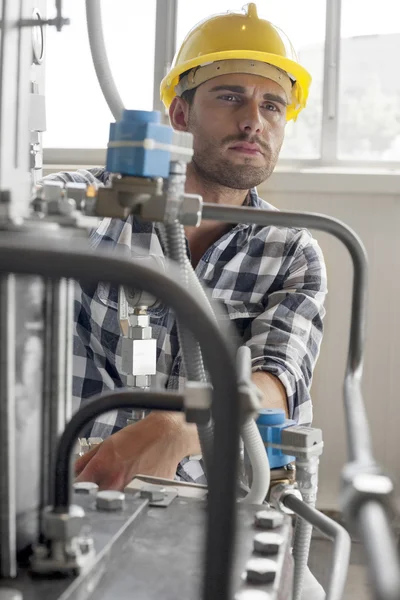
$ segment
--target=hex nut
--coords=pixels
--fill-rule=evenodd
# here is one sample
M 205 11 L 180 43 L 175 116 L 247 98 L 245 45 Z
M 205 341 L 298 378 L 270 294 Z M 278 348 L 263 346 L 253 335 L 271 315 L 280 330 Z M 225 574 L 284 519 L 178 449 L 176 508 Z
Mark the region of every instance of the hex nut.
M 96 499 L 96 505 L 97 509 L 102 510 L 113 511 L 122 510 L 124 506 L 125 494 L 121 492 L 114 490 L 106 490 L 98 492 Z
M 144 328 L 149 327 L 150 319 L 149 315 L 147 314 L 134 314 L 130 316 L 130 323 L 131 327 L 137 327 Z M 132 296 L 128 290 L 127 298 L 131 298 Z
M 283 525 L 284 520 L 284 516 L 279 512 L 272 509 L 257 512 L 255 516 L 255 524 L 258 528 L 265 529 L 274 529 L 278 527 Z
M 151 339 L 152 335 L 152 327 L 148 326 L 144 327 L 136 326 L 132 326 L 129 330 L 129 334 L 131 338 L 131 339 L 140 340 L 144 340 Z
M 277 567 L 276 562 L 270 559 L 264 558 L 254 558 L 249 560 L 246 566 L 246 570 L 247 580 L 252 583 L 270 583 L 274 581 L 276 575 Z
M 267 532 L 262 532 L 256 535 L 254 541 L 254 551 L 261 554 L 268 555 L 273 555 L 277 554 L 283 542 L 283 538 L 280 534 L 273 532 L 265 531 Z
M 46 507 L 43 512 L 43 532 L 46 538 L 50 540 L 68 540 L 73 538 L 79 536 L 84 522 L 85 513 L 82 507 L 75 505 L 70 505 L 68 513 L 57 513 L 53 512 L 53 507 Z
M 73 486 L 74 492 L 78 494 L 83 494 L 87 495 L 90 494 L 95 495 L 98 491 L 99 487 L 96 483 L 92 482 L 77 482 L 73 484 Z

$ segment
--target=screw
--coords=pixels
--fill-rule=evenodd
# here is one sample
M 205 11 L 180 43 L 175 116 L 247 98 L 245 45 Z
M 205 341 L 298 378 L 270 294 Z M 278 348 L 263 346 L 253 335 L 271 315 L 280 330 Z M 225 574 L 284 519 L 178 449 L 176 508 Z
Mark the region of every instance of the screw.
M 260 590 L 255 590 L 249 589 L 247 590 L 243 590 L 239 592 L 235 595 L 234 600 L 271 600 L 272 596 L 268 593 Z
M 263 558 L 255 558 L 248 561 L 246 568 L 247 580 L 252 583 L 269 583 L 274 581 L 276 575 L 277 567 L 275 561 L 269 559 Z
M 78 482 L 73 484 L 74 491 L 75 493 L 88 495 L 89 494 L 96 495 L 97 491 L 98 491 L 99 487 L 98 485 L 92 482 Z
M 124 506 L 125 494 L 121 492 L 113 490 L 99 491 L 96 497 L 96 505 L 97 509 L 102 510 L 114 511 L 123 509 Z
M 277 511 L 273 510 L 264 510 L 256 513 L 255 518 L 255 524 L 258 528 L 265 529 L 273 529 L 282 525 L 284 521 L 284 516 Z
M 263 554 L 268 554 L 270 555 L 277 554 L 281 545 L 283 541 L 283 537 L 279 534 L 272 532 L 263 532 L 256 535 L 254 541 L 254 551 Z

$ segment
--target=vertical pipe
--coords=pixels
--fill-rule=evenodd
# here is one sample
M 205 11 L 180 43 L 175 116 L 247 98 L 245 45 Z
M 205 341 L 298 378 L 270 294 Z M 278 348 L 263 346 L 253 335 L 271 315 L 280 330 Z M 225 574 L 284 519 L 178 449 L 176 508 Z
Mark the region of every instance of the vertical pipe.
M 16 483 L 15 424 L 15 341 L 15 276 L 10 274 L 1 277 L 0 282 L 0 577 L 15 577 L 17 569 L 16 560 Z
M 57 281 L 48 281 L 46 289 L 45 308 L 45 342 L 43 412 L 43 455 L 42 506 L 54 503 L 50 474 L 53 470 L 53 466 L 57 444 L 66 422 L 66 409 L 68 404 L 67 393 L 67 388 L 71 389 L 67 384 L 67 378 L 71 372 L 72 368 L 67 362 L 67 346 L 72 351 L 66 332 L 69 311 L 67 299 L 70 295 L 69 290 L 69 280 L 61 279 Z
M 75 281 L 69 278 L 66 282 L 66 309 L 65 332 L 65 383 L 65 422 L 68 422 L 72 416 L 72 390 L 73 368 L 73 333 L 74 311 L 74 303 Z

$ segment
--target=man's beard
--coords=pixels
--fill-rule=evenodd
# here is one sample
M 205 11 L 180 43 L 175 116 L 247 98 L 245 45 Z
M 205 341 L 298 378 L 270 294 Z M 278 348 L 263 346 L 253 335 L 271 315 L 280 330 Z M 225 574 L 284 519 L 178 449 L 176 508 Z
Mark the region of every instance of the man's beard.
M 265 141 L 253 136 L 243 133 L 228 136 L 222 140 L 206 142 L 203 147 L 195 149 L 192 161 L 197 173 L 207 182 L 232 189 L 247 190 L 259 185 L 269 177 L 274 170 L 279 154 L 280 146 L 274 153 Z M 236 164 L 232 161 L 217 154 L 214 150 L 219 147 L 226 147 L 230 144 L 241 142 L 258 143 L 264 155 L 264 164 L 257 166 L 251 157 L 244 157 L 243 164 Z M 189 130 L 195 135 L 196 130 L 200 130 L 200 126 L 192 110 L 189 119 Z
M 276 162 L 257 166 L 251 164 L 252 159 L 245 159 L 244 164 L 235 164 L 228 160 L 220 157 L 214 158 L 208 151 L 194 153 L 192 161 L 197 172 L 206 181 L 217 184 L 224 187 L 240 190 L 247 190 L 259 185 L 267 179 L 271 174 Z

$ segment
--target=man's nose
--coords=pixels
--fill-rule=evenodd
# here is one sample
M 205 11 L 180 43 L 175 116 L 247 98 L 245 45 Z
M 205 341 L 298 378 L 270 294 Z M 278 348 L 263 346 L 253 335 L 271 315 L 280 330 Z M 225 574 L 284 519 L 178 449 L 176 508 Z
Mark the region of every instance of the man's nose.
M 262 117 L 260 113 L 258 102 L 251 101 L 246 103 L 243 107 L 241 111 L 239 122 L 239 127 L 241 131 L 250 134 L 259 134 L 263 132 L 264 126 Z

